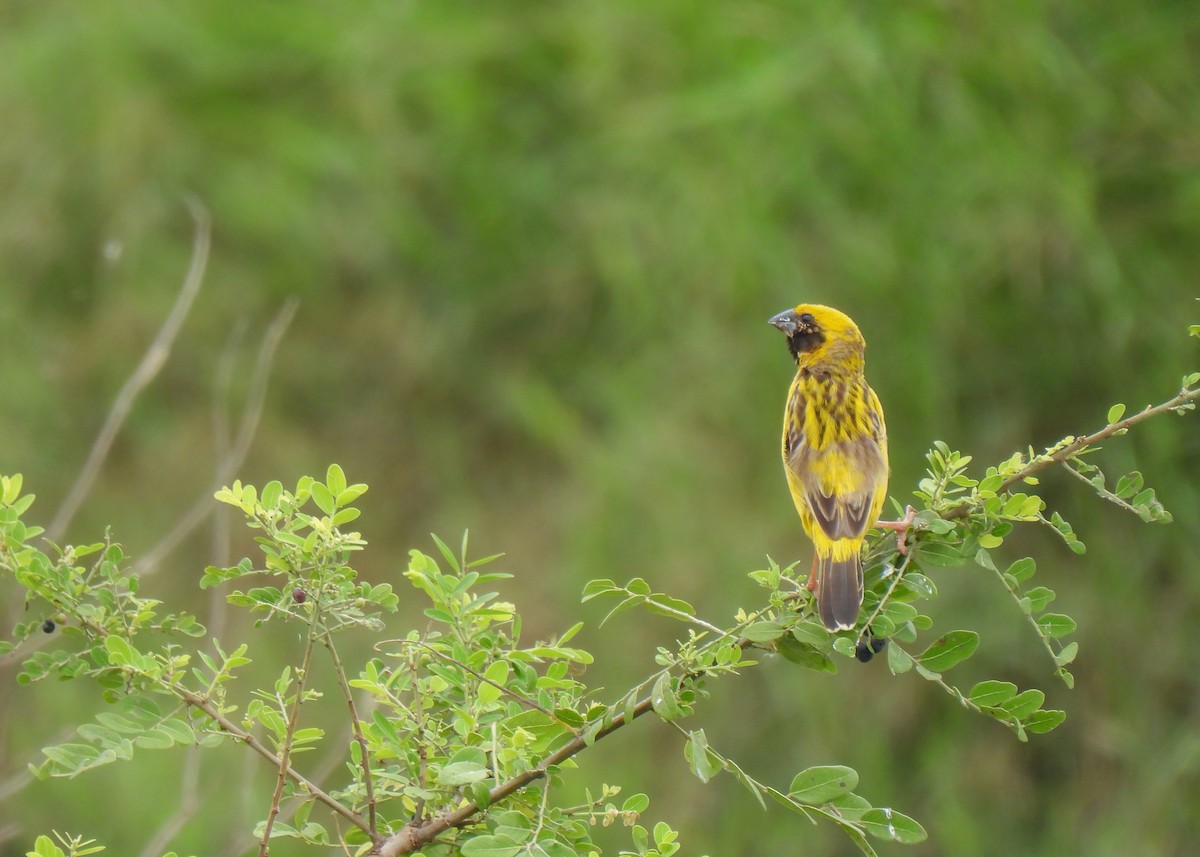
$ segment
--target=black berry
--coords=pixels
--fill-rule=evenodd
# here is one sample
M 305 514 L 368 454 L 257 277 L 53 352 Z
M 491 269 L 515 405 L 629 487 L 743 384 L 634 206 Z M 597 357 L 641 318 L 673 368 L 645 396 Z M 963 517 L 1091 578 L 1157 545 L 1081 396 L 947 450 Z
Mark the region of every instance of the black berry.
M 42 626 L 43 633 L 50 634 L 54 632 L 56 628 L 55 622 L 51 619 L 46 619 Z

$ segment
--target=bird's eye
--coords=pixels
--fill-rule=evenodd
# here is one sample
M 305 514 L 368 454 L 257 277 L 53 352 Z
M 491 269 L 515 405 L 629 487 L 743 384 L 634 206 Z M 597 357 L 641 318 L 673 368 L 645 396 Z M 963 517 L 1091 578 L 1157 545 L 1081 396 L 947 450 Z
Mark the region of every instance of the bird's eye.
M 800 323 L 805 326 L 815 326 L 815 319 L 811 313 L 804 313 L 799 316 Z

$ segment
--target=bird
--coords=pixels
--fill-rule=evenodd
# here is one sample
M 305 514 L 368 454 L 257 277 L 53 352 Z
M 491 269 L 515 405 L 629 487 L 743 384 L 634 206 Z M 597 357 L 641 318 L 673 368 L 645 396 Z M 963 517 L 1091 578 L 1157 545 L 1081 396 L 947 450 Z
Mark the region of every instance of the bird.
M 784 333 L 797 370 L 787 395 L 782 432 L 782 455 L 787 483 L 805 532 L 813 542 L 815 554 L 806 588 L 815 593 L 817 612 L 824 627 L 833 632 L 855 628 L 863 599 L 862 545 L 867 532 L 876 525 L 886 498 L 889 471 L 887 437 L 883 407 L 864 377 L 865 340 L 853 319 L 837 309 L 817 304 L 802 304 L 772 316 L 768 322 Z

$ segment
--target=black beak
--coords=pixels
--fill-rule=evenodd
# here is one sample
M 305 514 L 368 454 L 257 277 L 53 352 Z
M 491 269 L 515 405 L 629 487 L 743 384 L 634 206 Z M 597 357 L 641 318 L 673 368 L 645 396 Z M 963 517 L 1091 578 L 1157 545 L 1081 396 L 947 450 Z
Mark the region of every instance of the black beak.
M 798 326 L 798 318 L 793 308 L 782 312 L 768 319 L 768 323 L 776 327 L 785 334 L 789 336 L 797 330 Z

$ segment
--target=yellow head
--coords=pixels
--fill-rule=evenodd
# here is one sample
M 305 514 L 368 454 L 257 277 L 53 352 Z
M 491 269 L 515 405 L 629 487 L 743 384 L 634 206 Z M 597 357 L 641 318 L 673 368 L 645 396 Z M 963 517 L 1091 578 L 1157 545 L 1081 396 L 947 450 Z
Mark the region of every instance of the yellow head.
M 768 321 L 787 336 L 789 349 L 799 366 L 820 366 L 824 364 L 862 370 L 865 341 L 857 326 L 851 318 L 838 310 L 818 304 L 802 304 L 771 317 Z

